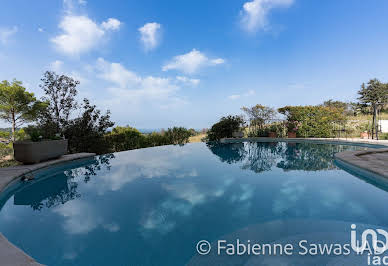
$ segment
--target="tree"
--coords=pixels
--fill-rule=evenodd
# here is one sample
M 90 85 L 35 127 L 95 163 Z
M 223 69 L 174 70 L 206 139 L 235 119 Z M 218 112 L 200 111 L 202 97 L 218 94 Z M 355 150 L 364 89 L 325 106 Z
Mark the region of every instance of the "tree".
M 16 135 L 16 129 L 26 122 L 30 122 L 36 119 L 39 113 L 47 107 L 46 103 L 38 101 L 34 96 L 34 94 L 29 92 L 22 86 L 22 82 L 15 80 L 11 83 L 5 80 L 0 84 L 0 118 L 12 124 L 12 136 L 11 134 L 12 141 L 15 141 Z
M 233 132 L 238 131 L 244 124 L 244 120 L 239 116 L 233 116 L 229 115 L 229 116 L 221 118 L 220 121 L 213 125 L 209 131 L 208 132 L 208 137 L 210 141 L 214 141 L 218 140 L 222 138 L 232 137 L 233 136 Z
M 65 75 L 58 75 L 54 72 L 50 71 L 46 71 L 42 79 L 41 78 L 42 84 L 39 86 L 45 91 L 43 92 L 47 95 L 42 99 L 50 103 L 47 110 L 44 114 L 44 118 L 43 118 L 53 131 L 54 134 L 59 133 L 63 135 L 64 128 L 68 125 L 71 113 L 78 108 L 78 105 L 75 98 L 77 94 L 76 86 L 81 83 L 72 78 Z
M 256 131 L 257 128 L 262 129 L 264 125 L 274 119 L 276 113 L 274 109 L 272 108 L 258 104 L 252 107 L 242 107 L 241 110 L 245 112 L 247 114 L 250 124 L 249 126 L 253 126 Z
M 97 109 L 95 105 L 90 104 L 89 100 L 85 99 L 82 106 L 83 112 L 81 116 L 77 118 L 73 119 L 69 121 L 67 126 L 63 129 L 64 135 L 69 142 L 69 149 L 71 153 L 84 152 L 93 152 L 99 154 L 105 153 L 109 150 L 108 143 L 105 141 L 104 136 L 108 128 L 112 127 L 114 123 L 110 121 L 110 113 L 108 110 L 105 114 L 101 114 L 101 111 Z
M 361 104 L 366 105 L 371 107 L 373 116 L 372 121 L 372 140 L 376 135 L 376 139 L 378 139 L 378 130 L 377 115 L 378 111 L 382 109 L 384 105 L 388 103 L 388 84 L 381 83 L 378 79 L 371 79 L 366 85 L 363 83 L 358 93 L 360 95 L 359 100 Z

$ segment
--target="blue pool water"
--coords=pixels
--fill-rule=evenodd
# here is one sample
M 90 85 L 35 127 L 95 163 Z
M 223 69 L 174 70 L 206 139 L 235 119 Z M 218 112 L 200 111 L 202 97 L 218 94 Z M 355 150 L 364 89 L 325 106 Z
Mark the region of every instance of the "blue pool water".
M 287 243 L 307 239 L 311 241 L 322 241 L 348 243 L 350 226 L 353 222 L 360 228 L 385 228 L 388 224 L 388 187 L 383 183 L 375 183 L 368 178 L 338 168 L 333 158 L 335 152 L 365 148 L 358 146 L 319 144 L 290 144 L 279 143 L 190 144 L 183 146 L 166 146 L 136 150 L 101 156 L 57 166 L 37 172 L 33 182 L 20 182 L 8 188 L 0 200 L 0 231 L 12 242 L 41 263 L 48 265 L 337 265 L 366 265 L 366 259 L 352 256 L 234 256 L 218 255 L 215 244 L 220 239 L 233 242 L 237 240 L 261 243 Z M 199 240 L 207 240 L 213 247 L 208 255 L 198 255 L 196 245 Z

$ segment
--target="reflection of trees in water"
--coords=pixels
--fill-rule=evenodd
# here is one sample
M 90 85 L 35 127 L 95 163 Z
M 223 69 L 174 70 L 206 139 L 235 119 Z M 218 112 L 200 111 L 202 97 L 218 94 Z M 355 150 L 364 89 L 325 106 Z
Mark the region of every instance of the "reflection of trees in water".
M 207 143 L 207 147 L 211 150 L 213 154 L 217 155 L 222 162 L 225 162 L 229 164 L 236 163 L 242 160 L 245 156 L 246 151 L 244 147 L 244 143 L 236 143 L 226 144 L 213 142 L 212 142 Z
M 282 154 L 282 160 L 277 165 L 277 167 L 286 170 L 284 171 L 293 170 L 301 170 L 310 171 L 327 170 L 336 169 L 333 158 L 335 153 L 340 152 L 347 150 L 352 150 L 356 149 L 356 147 L 340 145 L 320 144 L 302 143 L 294 144 L 296 143 L 288 143 L 286 150 Z
M 212 153 L 219 157 L 222 162 L 233 163 L 242 163 L 242 169 L 248 169 L 258 173 L 269 170 L 275 166 L 286 171 L 291 170 L 299 170 L 312 171 L 336 169 L 333 158 L 335 153 L 347 150 L 354 150 L 358 148 L 354 146 L 339 145 L 321 144 L 306 143 L 262 142 L 237 143 L 229 144 L 215 143 L 207 144 Z
M 40 210 L 45 207 L 47 208 L 51 208 L 67 202 L 76 198 L 78 198 L 81 196 L 77 191 L 78 183 L 67 180 L 67 185 L 64 189 L 49 196 L 41 201 L 33 201 L 29 204 L 33 210 Z
M 81 168 L 74 169 L 64 172 L 66 173 L 64 174 L 70 178 L 80 177 L 84 176 L 83 177 L 85 183 L 89 182 L 92 176 L 96 176 L 98 171 L 105 167 L 109 171 L 111 167 L 110 162 L 110 160 L 115 158 L 114 154 L 106 154 L 104 155 L 96 156 L 94 160 L 90 163 L 86 165 Z
M 257 173 L 268 171 L 274 166 L 280 155 L 283 149 L 283 145 L 279 143 L 259 143 L 247 143 L 246 148 L 246 155 L 243 161 L 242 169 L 246 169 L 251 170 Z
M 97 175 L 98 172 L 104 168 L 110 171 L 110 160 L 115 156 L 112 154 L 108 154 L 104 155 L 98 156 L 95 159 L 88 161 L 87 164 L 81 166 L 75 169 L 68 170 L 58 174 L 46 178 L 35 183 L 26 183 L 26 187 L 14 194 L 14 205 L 29 205 L 34 210 L 41 210 L 44 208 L 51 208 L 80 197 L 82 195 L 77 191 L 78 187 L 78 182 L 74 181 L 74 177 L 83 178 L 85 183 L 89 181 L 91 177 Z

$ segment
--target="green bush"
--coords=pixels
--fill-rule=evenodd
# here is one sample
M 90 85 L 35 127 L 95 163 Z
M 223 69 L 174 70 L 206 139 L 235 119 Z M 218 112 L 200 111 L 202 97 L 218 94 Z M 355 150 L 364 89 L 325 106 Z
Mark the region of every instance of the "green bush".
M 239 116 L 233 116 L 229 115 L 229 116 L 220 118 L 220 121 L 213 125 L 211 128 L 208 132 L 208 137 L 210 141 L 216 141 L 222 138 L 225 138 L 232 137 L 233 132 L 237 131 L 241 130 L 240 129 L 244 124 L 244 120 Z
M 109 144 L 112 149 L 116 152 L 141 148 L 146 145 L 145 144 L 145 136 L 142 134 L 136 129 L 128 126 L 129 127 L 115 127 L 109 135 L 108 133 L 105 137 L 106 140 Z
M 7 144 L 1 143 L 0 144 L 0 159 L 6 156 L 11 155 L 13 151 L 12 144 L 12 143 Z
M 342 109 L 334 108 L 336 107 L 314 106 L 286 106 L 278 109 L 279 112 L 287 117 L 287 126 L 289 131 L 294 131 L 297 133 L 297 137 L 332 137 L 334 132 L 333 133 L 334 123 L 345 123 L 346 119 Z
M 383 140 L 388 140 L 388 133 L 381 133 L 379 136 L 380 139 Z
M 105 135 L 105 140 L 111 151 L 115 152 L 135 149 L 158 146 L 174 144 L 174 145 L 178 144 L 180 145 L 184 144 L 188 142 L 189 138 L 192 134 L 191 131 L 183 127 L 179 127 L 169 128 L 167 131 L 158 133 L 159 132 L 154 132 L 150 134 L 144 134 L 140 133 L 137 129 L 128 126 L 126 127 L 117 127 L 113 129 L 111 133 Z
M 167 139 L 169 143 L 176 145 L 177 144 L 184 144 L 188 142 L 189 141 L 189 137 L 193 135 L 191 131 L 183 127 L 172 127 L 174 128 L 169 128 L 164 134 Z

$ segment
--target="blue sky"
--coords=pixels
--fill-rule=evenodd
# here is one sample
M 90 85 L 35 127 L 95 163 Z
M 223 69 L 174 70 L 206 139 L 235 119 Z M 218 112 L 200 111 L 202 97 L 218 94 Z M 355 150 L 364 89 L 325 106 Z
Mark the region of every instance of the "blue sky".
M 330 98 L 346 101 L 355 100 L 360 84 L 375 77 L 387 82 L 388 70 L 388 1 L 380 0 L 365 1 L 361 0 L 323 1 L 299 0 L 211 0 L 163 1 L 149 0 L 135 1 L 113 0 L 109 1 L 65 0 L 3 0 L 1 4 L 0 29 L 0 80 L 17 78 L 22 81 L 28 89 L 40 97 L 42 93 L 38 86 L 44 70 L 52 70 L 72 76 L 82 82 L 79 88 L 79 98 L 88 97 L 103 110 L 111 109 L 112 119 L 119 125 L 129 125 L 141 128 L 166 128 L 173 125 L 198 128 L 208 127 L 225 114 L 241 114 L 240 107 L 259 103 L 277 108 L 286 105 L 318 104 Z

